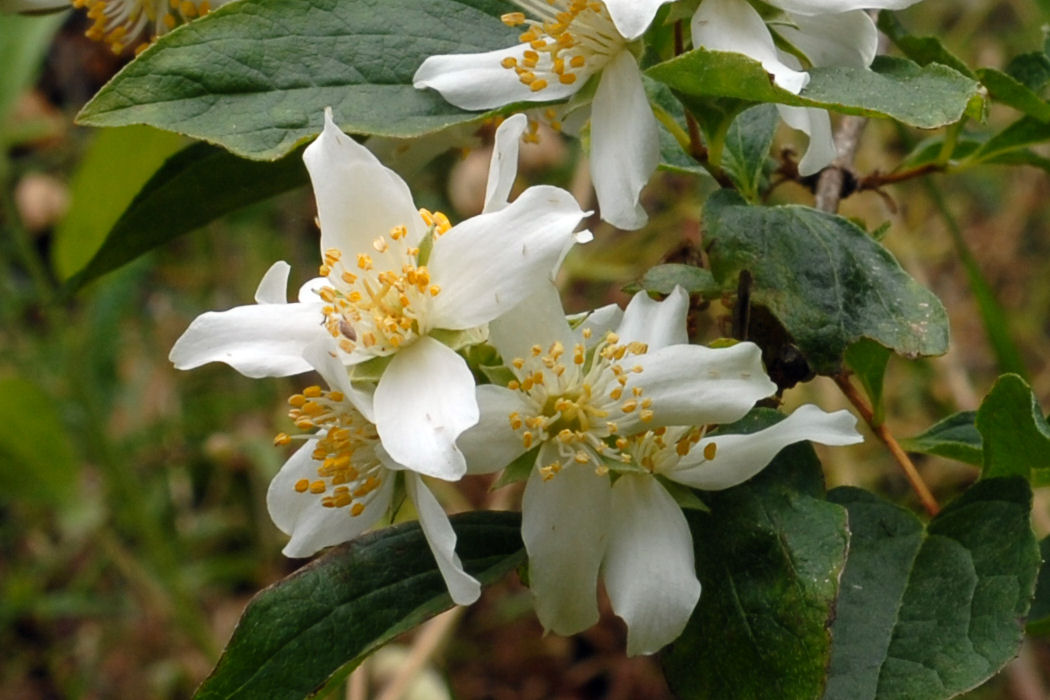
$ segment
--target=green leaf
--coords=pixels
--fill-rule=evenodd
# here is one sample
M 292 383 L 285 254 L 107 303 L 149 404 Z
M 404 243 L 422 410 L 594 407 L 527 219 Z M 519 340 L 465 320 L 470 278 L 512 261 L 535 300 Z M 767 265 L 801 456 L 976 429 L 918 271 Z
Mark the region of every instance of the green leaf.
M 1043 564 L 1040 569 L 1037 581 L 1035 595 L 1029 615 L 1029 619 L 1026 630 L 1029 634 L 1043 636 L 1050 635 L 1050 568 L 1047 564 L 1050 559 L 1050 537 L 1045 537 L 1040 543 L 1040 554 Z
M 1029 608 L 1040 558 L 1029 522 L 1031 491 L 1024 479 L 1002 478 L 980 481 L 938 514 L 924 530 L 920 521 L 909 512 L 860 489 L 845 487 L 831 491 L 828 498 L 849 510 L 850 546 L 831 632 L 833 645 L 825 700 L 866 700 L 883 699 L 936 700 L 953 697 L 986 681 L 1014 657 L 1021 641 L 1024 617 Z
M 1015 475 L 1030 479 L 1037 485 L 1050 484 L 1050 428 L 1030 387 L 1018 375 L 1008 374 L 999 378 L 988 395 L 984 398 L 976 416 L 976 426 L 983 439 L 983 478 Z
M 74 176 L 71 188 L 72 202 L 70 208 L 57 227 L 52 257 L 55 269 L 60 277 L 67 278 L 82 268 L 113 234 L 112 229 L 138 193 L 168 158 L 184 145 L 182 137 L 145 127 L 127 127 L 101 131 L 97 133 Z M 136 222 L 138 229 L 125 233 L 125 238 L 154 236 L 154 229 L 165 227 L 165 220 L 197 207 L 197 200 L 189 207 L 184 199 L 173 209 L 151 212 L 153 216 Z M 121 263 L 133 259 L 147 249 L 130 250 Z M 116 245 L 127 245 L 128 240 L 119 240 Z M 205 197 L 198 202 L 207 206 Z
M 723 190 L 709 198 L 704 208 L 703 223 L 713 275 L 725 291 L 735 290 L 740 273 L 746 269 L 752 274 L 751 302 L 768 309 L 790 334 L 814 370 L 822 374 L 838 373 L 846 348 L 865 336 L 906 357 L 937 355 L 946 352 L 948 340 L 947 315 L 938 298 L 909 277 L 890 253 L 860 228 L 844 218 L 800 206 L 763 207 L 746 205 L 737 194 Z
M 707 172 L 689 153 L 689 137 L 685 111 L 682 105 L 667 86 L 647 78 L 643 82 L 659 126 L 660 164 L 661 169 L 675 172 L 706 176 Z
M 294 574 L 257 594 L 249 603 L 219 663 L 194 696 L 200 700 L 219 698 L 258 698 L 299 700 L 320 688 L 331 675 L 348 663 L 355 665 L 375 649 L 441 611 L 453 606 L 418 522 L 410 522 L 378 531 L 336 548 Z M 458 536 L 457 550 L 467 570 L 485 584 L 492 583 L 525 560 L 520 535 L 520 515 L 508 512 L 472 512 L 451 517 Z
M 901 440 L 900 445 L 907 451 L 940 456 L 979 466 L 983 461 L 983 449 L 981 435 L 975 424 L 976 411 L 964 411 L 949 416 L 941 420 L 919 435 Z
M 750 201 L 755 202 L 759 200 L 767 178 L 767 166 L 770 150 L 779 121 L 779 115 L 774 105 L 757 105 L 742 112 L 732 123 L 727 133 L 721 165 L 737 187 L 740 194 Z
M 320 131 L 324 107 L 332 106 L 337 123 L 349 132 L 411 138 L 486 116 L 456 109 L 433 90 L 416 90 L 411 76 L 429 55 L 488 51 L 515 44 L 519 32 L 502 24 L 497 17 L 512 7 L 498 0 L 356 0 L 239 0 L 163 37 L 116 76 L 81 110 L 79 122 L 96 126 L 148 124 L 214 143 L 246 158 L 277 159 Z
M 0 454 L 0 491 L 5 499 L 25 500 L 55 506 L 67 503 L 76 495 L 79 478 L 79 466 L 72 445 L 58 411 L 59 402 L 44 392 L 38 385 L 27 379 L 10 377 L 0 379 Z
M 774 85 L 760 63 L 741 54 L 712 51 L 700 48 L 648 69 L 647 75 L 686 95 L 736 98 L 753 102 L 770 102 L 827 109 L 869 117 L 889 117 L 909 125 L 922 128 L 936 128 L 958 121 L 978 94 L 977 82 L 939 63 L 921 67 L 909 61 L 881 56 L 873 64 L 871 70 L 845 66 L 819 67 L 810 70 L 811 80 L 801 95 L 795 95 Z
M 862 339 L 856 343 L 848 347 L 845 353 L 845 361 L 848 367 L 853 371 L 864 388 L 872 404 L 875 424 L 879 426 L 883 421 L 884 408 L 882 399 L 883 395 L 883 381 L 886 368 L 891 352 L 888 348 L 868 339 Z
M 830 649 L 829 627 L 846 551 L 847 535 L 844 509 L 826 501 L 820 464 L 809 444 L 798 444 L 784 449 L 763 472 L 739 487 L 701 495 L 711 512 L 686 511 L 693 535 L 698 573 L 702 586 L 701 601 L 682 635 L 663 654 L 663 665 L 673 693 L 682 700 L 715 698 L 752 699 L 818 697 L 823 686 Z M 756 429 L 772 423 L 765 409 L 744 420 Z M 737 425 L 729 432 L 748 432 Z
M 1028 87 L 1007 73 L 989 68 L 978 69 L 978 75 L 992 98 L 1042 122 L 1050 122 L 1050 105 L 1043 100 Z
M 965 76 L 972 78 L 976 77 L 965 63 L 945 47 L 937 37 L 929 36 L 919 37 L 908 34 L 894 12 L 883 11 L 879 13 L 878 22 L 878 27 L 902 52 L 906 57 L 923 66 L 933 63 L 938 63 L 952 68 Z
M 714 295 L 720 293 L 720 287 L 715 281 L 709 270 L 690 265 L 677 263 L 667 263 L 650 268 L 645 274 L 641 282 L 641 287 L 647 291 L 662 294 L 670 294 L 676 286 L 680 286 L 690 294 Z
M 1042 91 L 1050 81 L 1050 59 L 1045 52 L 1032 52 L 1015 56 L 1004 69 L 1006 73 L 1024 85 L 1033 92 L 1038 93 Z
M 969 158 L 975 162 L 985 162 L 1003 154 L 1050 140 L 1050 124 L 1044 123 L 1034 118 L 1026 116 L 1008 126 L 1000 132 L 994 135 L 982 144 Z
M 171 157 L 149 179 L 111 227 L 99 229 L 108 232 L 100 248 L 67 284 L 67 290 L 71 292 L 143 254 L 232 211 L 307 183 L 308 179 L 299 150 L 275 162 L 249 161 L 207 144 L 194 144 Z

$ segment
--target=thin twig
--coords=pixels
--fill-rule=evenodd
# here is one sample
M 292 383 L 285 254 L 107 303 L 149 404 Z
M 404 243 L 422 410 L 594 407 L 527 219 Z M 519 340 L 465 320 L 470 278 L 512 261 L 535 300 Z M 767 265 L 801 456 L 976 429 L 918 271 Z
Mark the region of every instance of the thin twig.
M 875 421 L 874 412 L 865 399 L 852 383 L 846 373 L 833 376 L 833 379 L 873 432 L 886 446 L 903 471 L 911 486 L 919 498 L 923 506 L 932 517 L 940 511 L 940 506 L 919 473 L 916 467 L 885 424 Z

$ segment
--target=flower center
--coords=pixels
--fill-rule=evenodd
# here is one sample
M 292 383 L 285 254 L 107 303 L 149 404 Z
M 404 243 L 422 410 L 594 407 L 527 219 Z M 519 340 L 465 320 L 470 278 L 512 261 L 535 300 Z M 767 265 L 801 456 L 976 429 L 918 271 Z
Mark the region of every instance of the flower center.
M 372 247 L 392 268 L 378 269 L 370 253 L 358 253 L 353 261 L 345 261 L 341 249 L 326 250 L 319 272 L 330 282 L 318 292 L 323 301 L 324 325 L 343 351 L 349 354 L 360 348 L 369 355 L 380 356 L 388 355 L 430 331 L 426 324 L 431 299 L 440 293 L 440 286 L 432 284 L 427 266 L 419 264 L 420 249 L 409 245 L 406 240 L 407 230 L 403 225 L 373 240 Z M 452 227 L 443 213 L 421 210 L 421 215 L 435 236 L 442 235 Z
M 631 462 L 655 474 L 668 472 L 702 440 L 709 426 L 701 427 L 662 427 L 617 440 L 624 454 L 630 455 Z M 715 442 L 708 442 L 703 449 L 703 457 L 708 461 L 715 459 L 717 449 Z
M 526 414 L 516 411 L 508 415 L 511 428 L 520 434 L 525 449 L 541 444 L 549 446 L 551 460 L 539 469 L 545 479 L 550 479 L 568 464 L 593 464 L 599 474 L 608 472 L 604 457 L 628 462 L 631 456 L 622 450 L 627 446 L 622 438 L 609 445 L 609 439 L 619 432 L 618 419 L 637 410 L 640 420 L 647 422 L 653 419 L 652 400 L 643 396 L 643 388 L 636 385 L 628 388 L 631 376 L 642 373 L 642 366 L 626 366 L 625 361 L 628 357 L 646 354 L 648 347 L 640 342 L 621 344 L 615 333 L 609 333 L 599 346 L 589 353 L 583 343 L 575 343 L 570 357 L 559 340 L 545 350 L 539 345 L 532 346 L 528 357 L 512 359 L 511 366 L 517 378 L 508 383 L 508 388 L 525 394 L 530 408 Z M 589 337 L 588 329 L 584 329 L 584 338 Z
M 515 0 L 516 4 L 540 19 L 530 19 L 522 12 L 506 13 L 501 18 L 504 24 L 512 27 L 525 26 L 525 30 L 519 37 L 520 42 L 528 45 L 521 60 L 511 57 L 504 58 L 501 65 L 508 70 L 514 70 L 523 84 L 528 85 L 533 92 L 542 91 L 553 79 L 564 85 L 570 85 L 600 69 L 626 42 L 618 32 L 603 2 L 583 0 Z
M 158 35 L 209 12 L 211 8 L 209 0 L 170 0 L 170 4 L 164 0 L 71 0 L 75 8 L 88 7 L 88 17 L 95 22 L 84 34 L 90 39 L 106 43 L 115 54 L 121 53 L 127 45 L 137 45 L 136 54 L 148 47 L 147 43 L 137 44 L 150 23 L 154 25 Z
M 302 478 L 293 485 L 296 492 L 321 496 L 322 506 L 329 508 L 346 508 L 354 518 L 361 514 L 382 484 L 386 470 L 375 453 L 381 442 L 374 425 L 349 404 L 341 392 L 323 390 L 318 386 L 312 386 L 289 398 L 290 409 L 289 414 L 298 429 L 305 431 L 319 430 L 312 458 L 319 463 L 316 479 Z M 275 437 L 275 445 L 288 445 L 294 438 L 282 433 Z M 299 435 L 295 438 L 309 439 L 316 436 Z

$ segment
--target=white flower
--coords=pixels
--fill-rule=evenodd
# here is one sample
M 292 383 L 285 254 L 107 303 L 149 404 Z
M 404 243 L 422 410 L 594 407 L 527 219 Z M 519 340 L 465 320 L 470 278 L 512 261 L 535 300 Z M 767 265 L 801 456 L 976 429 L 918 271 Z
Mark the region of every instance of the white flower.
M 571 635 L 597 622 L 596 585 L 600 573 L 616 613 L 628 623 L 628 654 L 652 653 L 679 636 L 699 598 L 700 586 L 694 569 L 691 535 L 679 507 L 654 474 L 697 488 L 718 489 L 740 483 L 761 470 L 781 447 L 804 438 L 837 445 L 859 441 L 847 411 L 829 415 L 807 406 L 775 426 L 752 435 L 706 437 L 704 429 L 673 426 L 708 426 L 737 420 L 776 388 L 762 370 L 759 347 L 747 342 L 718 350 L 687 344 L 685 321 L 688 297 L 679 287 L 663 302 L 654 302 L 643 293 L 633 298 L 615 329 L 590 347 L 587 329 L 611 323 L 608 313 L 593 325 L 570 331 L 556 300 L 538 300 L 492 324 L 492 340 L 510 362 L 516 378 L 507 386 L 478 386 L 481 422 L 459 439 L 472 471 L 493 471 L 538 446 L 535 464 L 524 491 L 522 531 L 530 562 L 530 583 L 540 621 L 548 630 Z
M 403 474 L 405 488 L 417 511 L 422 530 L 454 602 L 465 605 L 474 602 L 480 594 L 480 583 L 465 571 L 455 551 L 456 535 L 445 512 L 417 473 L 391 460 L 383 448 L 371 416 L 370 396 L 353 388 L 329 341 L 323 341 L 307 349 L 307 357 L 332 388 L 313 386 L 290 398 L 291 416 L 300 430 L 315 430 L 283 466 L 268 488 L 267 503 L 272 520 L 291 539 L 282 552 L 289 557 L 308 557 L 324 547 L 351 540 L 375 524 L 390 509 L 397 473 Z M 281 433 L 274 442 L 288 445 L 294 438 Z
M 804 54 L 815 67 L 839 65 L 866 68 L 872 63 L 877 51 L 877 29 L 864 8 L 901 9 L 919 0 L 767 0 L 769 5 L 784 11 L 784 18 L 769 22 L 780 36 Z M 747 0 L 703 0 L 690 22 L 694 46 L 713 50 L 742 53 L 760 62 L 779 87 L 798 95 L 810 79 L 795 56 L 778 48 L 766 21 Z M 790 126 L 807 134 L 810 143 L 799 167 L 800 174 L 809 175 L 817 172 L 836 157 L 828 113 L 819 109 L 776 105 L 782 118 Z
M 334 124 L 328 112 L 323 133 L 304 153 L 316 196 L 321 230 L 322 276 L 302 286 L 298 303 L 283 303 L 288 266 L 272 269 L 260 286 L 256 305 L 200 315 L 172 349 L 171 360 L 182 370 L 213 361 L 224 361 L 248 376 L 284 376 L 311 369 L 301 353 L 319 337 L 335 338 L 340 359 L 347 366 L 374 360 L 383 365 L 374 396 L 375 423 L 385 448 L 394 460 L 424 474 L 453 480 L 463 475 L 466 465 L 454 442 L 457 436 L 478 420 L 473 375 L 463 359 L 439 339 L 467 331 L 482 339 L 485 324 L 527 297 L 538 284 L 549 284 L 557 263 L 575 239 L 573 231 L 585 214 L 567 191 L 547 186 L 533 186 L 507 205 L 517 155 L 498 146 L 509 141 L 515 150 L 526 121 L 523 115 L 505 122 L 497 141 L 485 212 L 452 228 L 443 215 L 417 211 L 407 185 L 364 148 L 343 134 Z
M 648 220 L 639 202 L 640 192 L 659 163 L 658 130 L 630 44 L 646 30 L 661 5 L 672 0 L 514 0 L 535 19 L 518 12 L 503 15 L 505 24 L 525 27 L 517 46 L 485 53 L 430 56 L 413 76 L 416 88 L 434 88 L 449 102 L 465 110 L 489 109 L 522 101 L 547 101 L 567 99 L 581 89 L 591 76 L 598 76 L 590 111 L 591 131 L 591 172 L 602 218 L 623 229 L 638 229 Z
M 30 13 L 51 11 L 69 7 L 88 7 L 88 16 L 94 23 L 85 33 L 88 38 L 107 43 L 114 53 L 120 54 L 127 46 L 135 47 L 138 52 L 148 45 L 143 43 L 197 17 L 202 16 L 231 0 L 0 0 L 0 12 L 13 13 Z

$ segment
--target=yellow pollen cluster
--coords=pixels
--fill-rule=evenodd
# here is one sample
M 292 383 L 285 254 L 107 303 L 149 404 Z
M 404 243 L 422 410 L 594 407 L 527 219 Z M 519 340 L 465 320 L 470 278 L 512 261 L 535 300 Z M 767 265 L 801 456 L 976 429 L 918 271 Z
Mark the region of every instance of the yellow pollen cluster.
M 505 57 L 501 63 L 503 68 L 515 71 L 519 80 L 534 92 L 542 91 L 553 79 L 564 85 L 572 85 L 578 80 L 591 55 L 609 53 L 608 41 L 618 36 L 604 3 L 592 0 L 520 0 L 518 4 L 526 6 L 542 19 L 536 20 L 528 19 L 523 12 L 506 13 L 501 18 L 504 24 L 513 27 L 526 27 L 518 40 L 529 47 L 523 51 L 521 58 Z
M 512 358 L 510 365 L 515 371 L 516 378 L 507 383 L 509 389 L 525 393 L 534 409 L 527 413 L 516 411 L 508 414 L 509 426 L 520 435 L 525 450 L 544 444 L 558 453 L 559 458 L 538 469 L 545 480 L 552 478 L 569 464 L 592 464 L 599 474 L 607 473 L 606 457 L 628 463 L 632 457 L 625 451 L 629 444 L 622 438 L 609 442 L 618 432 L 617 417 L 636 413 L 640 420 L 647 422 L 653 419 L 652 400 L 644 396 L 644 389 L 638 386 L 628 386 L 631 375 L 641 372 L 641 366 L 625 368 L 621 361 L 629 357 L 645 354 L 649 348 L 643 343 L 621 344 L 615 334 L 609 333 L 596 350 L 590 353 L 582 343 L 576 343 L 569 352 L 559 340 L 545 348 L 537 344 L 531 347 L 527 357 Z M 630 397 L 622 400 L 625 391 Z
M 322 430 L 311 457 L 319 463 L 316 479 L 301 478 L 293 486 L 295 492 L 320 496 L 322 505 L 327 508 L 347 508 L 350 515 L 356 517 L 363 512 L 376 491 L 383 483 L 384 469 L 374 453 L 380 440 L 374 426 L 345 401 L 345 397 L 339 391 L 326 391 L 317 386 L 312 386 L 289 398 L 289 415 L 301 431 Z M 286 445 L 294 439 L 284 432 L 275 437 L 275 445 Z
M 170 7 L 165 6 L 164 0 L 71 0 L 75 8 L 87 8 L 88 17 L 94 22 L 84 34 L 90 39 L 106 43 L 115 54 L 119 54 L 128 46 L 135 46 L 136 55 L 149 45 L 145 42 L 152 38 L 143 35 L 152 27 L 157 27 L 161 33 L 209 12 L 211 8 L 208 0 L 170 0 Z
M 319 273 L 331 283 L 318 292 L 323 301 L 324 325 L 343 351 L 349 354 L 361 346 L 374 355 L 388 355 L 426 331 L 420 324 L 426 313 L 426 300 L 440 294 L 440 286 L 433 283 L 427 266 L 417 264 L 420 248 L 408 246 L 406 226 L 398 226 L 373 240 L 371 246 L 379 258 L 373 258 L 371 253 L 359 252 L 348 265 L 343 259 L 342 251 L 335 249 L 326 250 Z M 420 210 L 420 215 L 430 231 L 428 235 L 441 236 L 452 227 L 448 219 L 443 213 Z M 377 260 L 389 260 L 393 256 L 401 259 L 400 270 L 377 268 Z
M 693 448 L 702 440 L 706 432 L 706 427 L 694 428 L 670 428 L 663 427 L 635 435 L 629 438 L 618 438 L 617 445 L 624 453 L 631 455 L 631 461 L 653 473 L 660 473 L 670 469 L 682 458 L 688 455 Z M 716 443 L 708 442 L 703 449 L 704 460 L 710 461 L 715 458 L 717 451 Z

